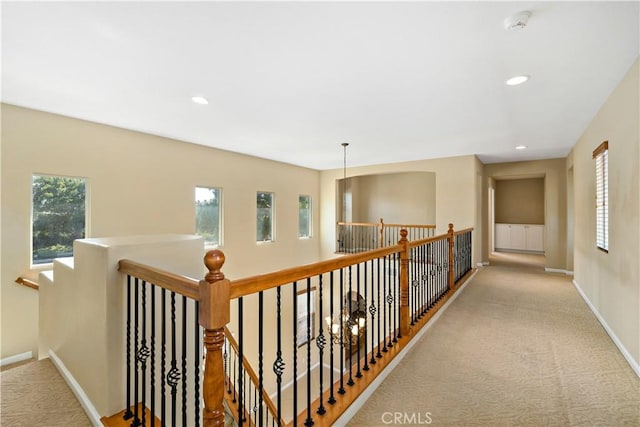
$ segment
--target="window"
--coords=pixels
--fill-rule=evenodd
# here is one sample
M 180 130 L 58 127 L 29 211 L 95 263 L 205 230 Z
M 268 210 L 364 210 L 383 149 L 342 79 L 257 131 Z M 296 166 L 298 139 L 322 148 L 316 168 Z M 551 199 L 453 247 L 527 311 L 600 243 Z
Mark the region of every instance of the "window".
M 312 224 L 311 211 L 311 196 L 301 195 L 299 197 L 299 229 L 298 234 L 299 238 L 307 238 L 311 237 Z
M 54 258 L 69 257 L 73 256 L 73 240 L 86 237 L 86 181 L 82 178 L 40 175 L 34 175 L 32 181 L 32 265 L 43 264 L 52 262 Z
M 301 346 L 308 343 L 310 340 L 315 338 L 315 288 L 311 288 L 308 293 L 306 290 L 297 292 L 297 346 Z
M 596 175 L 596 244 L 598 248 L 608 252 L 608 161 L 608 141 L 604 141 L 593 153 L 593 157 L 596 163 L 595 167 Z
M 267 192 L 257 192 L 257 199 L 256 209 L 257 215 L 256 217 L 257 221 L 257 234 L 256 240 L 259 242 L 265 242 L 274 241 L 274 229 L 273 225 L 274 215 L 274 194 Z
M 195 194 L 196 234 L 204 237 L 206 246 L 220 246 L 222 241 L 221 236 L 221 194 L 222 190 L 218 188 L 195 187 Z

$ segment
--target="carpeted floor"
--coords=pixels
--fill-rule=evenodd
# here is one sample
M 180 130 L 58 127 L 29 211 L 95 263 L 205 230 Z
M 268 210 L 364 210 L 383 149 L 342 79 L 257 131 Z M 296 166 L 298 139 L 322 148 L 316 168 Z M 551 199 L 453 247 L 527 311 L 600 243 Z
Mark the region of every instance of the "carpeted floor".
M 640 426 L 640 381 L 586 305 L 567 276 L 545 273 L 540 258 L 510 254 L 495 254 L 490 266 L 480 269 L 473 280 L 394 370 L 351 421 L 349 426 L 381 426 L 390 424 L 452 426 Z
M 453 426 L 640 426 L 640 381 L 621 355 L 566 276 L 544 273 L 544 258 L 540 256 L 521 256 L 513 254 L 493 254 L 490 266 L 482 268 L 467 287 L 428 331 L 350 422 L 351 426 L 416 425 Z M 46 359 L 3 370 L 0 374 L 0 426 L 91 426 L 90 422 L 70 390 L 50 361 Z
M 5 369 L 0 374 L 0 427 L 16 427 L 20 426 L 31 427 L 83 427 L 92 425 L 81 406 L 49 358 Z

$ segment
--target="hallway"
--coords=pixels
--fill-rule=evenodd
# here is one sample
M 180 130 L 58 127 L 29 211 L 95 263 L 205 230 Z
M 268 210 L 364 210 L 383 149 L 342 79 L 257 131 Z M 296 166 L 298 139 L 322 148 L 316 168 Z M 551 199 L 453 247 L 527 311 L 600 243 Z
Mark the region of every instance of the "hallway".
M 640 381 L 575 289 L 569 276 L 544 273 L 543 256 L 495 253 L 489 266 L 481 268 L 472 281 L 374 393 L 350 422 L 349 426 L 378 426 L 391 424 L 449 426 L 570 426 L 587 425 L 640 426 Z

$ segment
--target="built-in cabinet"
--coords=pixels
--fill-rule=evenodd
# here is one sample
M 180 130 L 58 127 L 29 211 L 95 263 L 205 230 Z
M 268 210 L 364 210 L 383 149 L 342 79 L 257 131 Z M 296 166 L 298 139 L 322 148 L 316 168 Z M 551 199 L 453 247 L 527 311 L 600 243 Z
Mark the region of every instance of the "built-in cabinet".
M 495 226 L 495 249 L 539 252 L 544 252 L 544 225 L 530 224 L 513 224 L 497 223 Z

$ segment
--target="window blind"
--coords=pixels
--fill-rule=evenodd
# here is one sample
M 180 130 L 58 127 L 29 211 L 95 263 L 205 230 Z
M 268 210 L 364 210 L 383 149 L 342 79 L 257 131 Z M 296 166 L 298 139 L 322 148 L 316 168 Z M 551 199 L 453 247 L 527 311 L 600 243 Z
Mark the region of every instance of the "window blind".
M 608 142 L 604 141 L 593 153 L 593 158 L 595 159 L 596 185 L 596 244 L 598 248 L 608 251 L 608 174 Z

